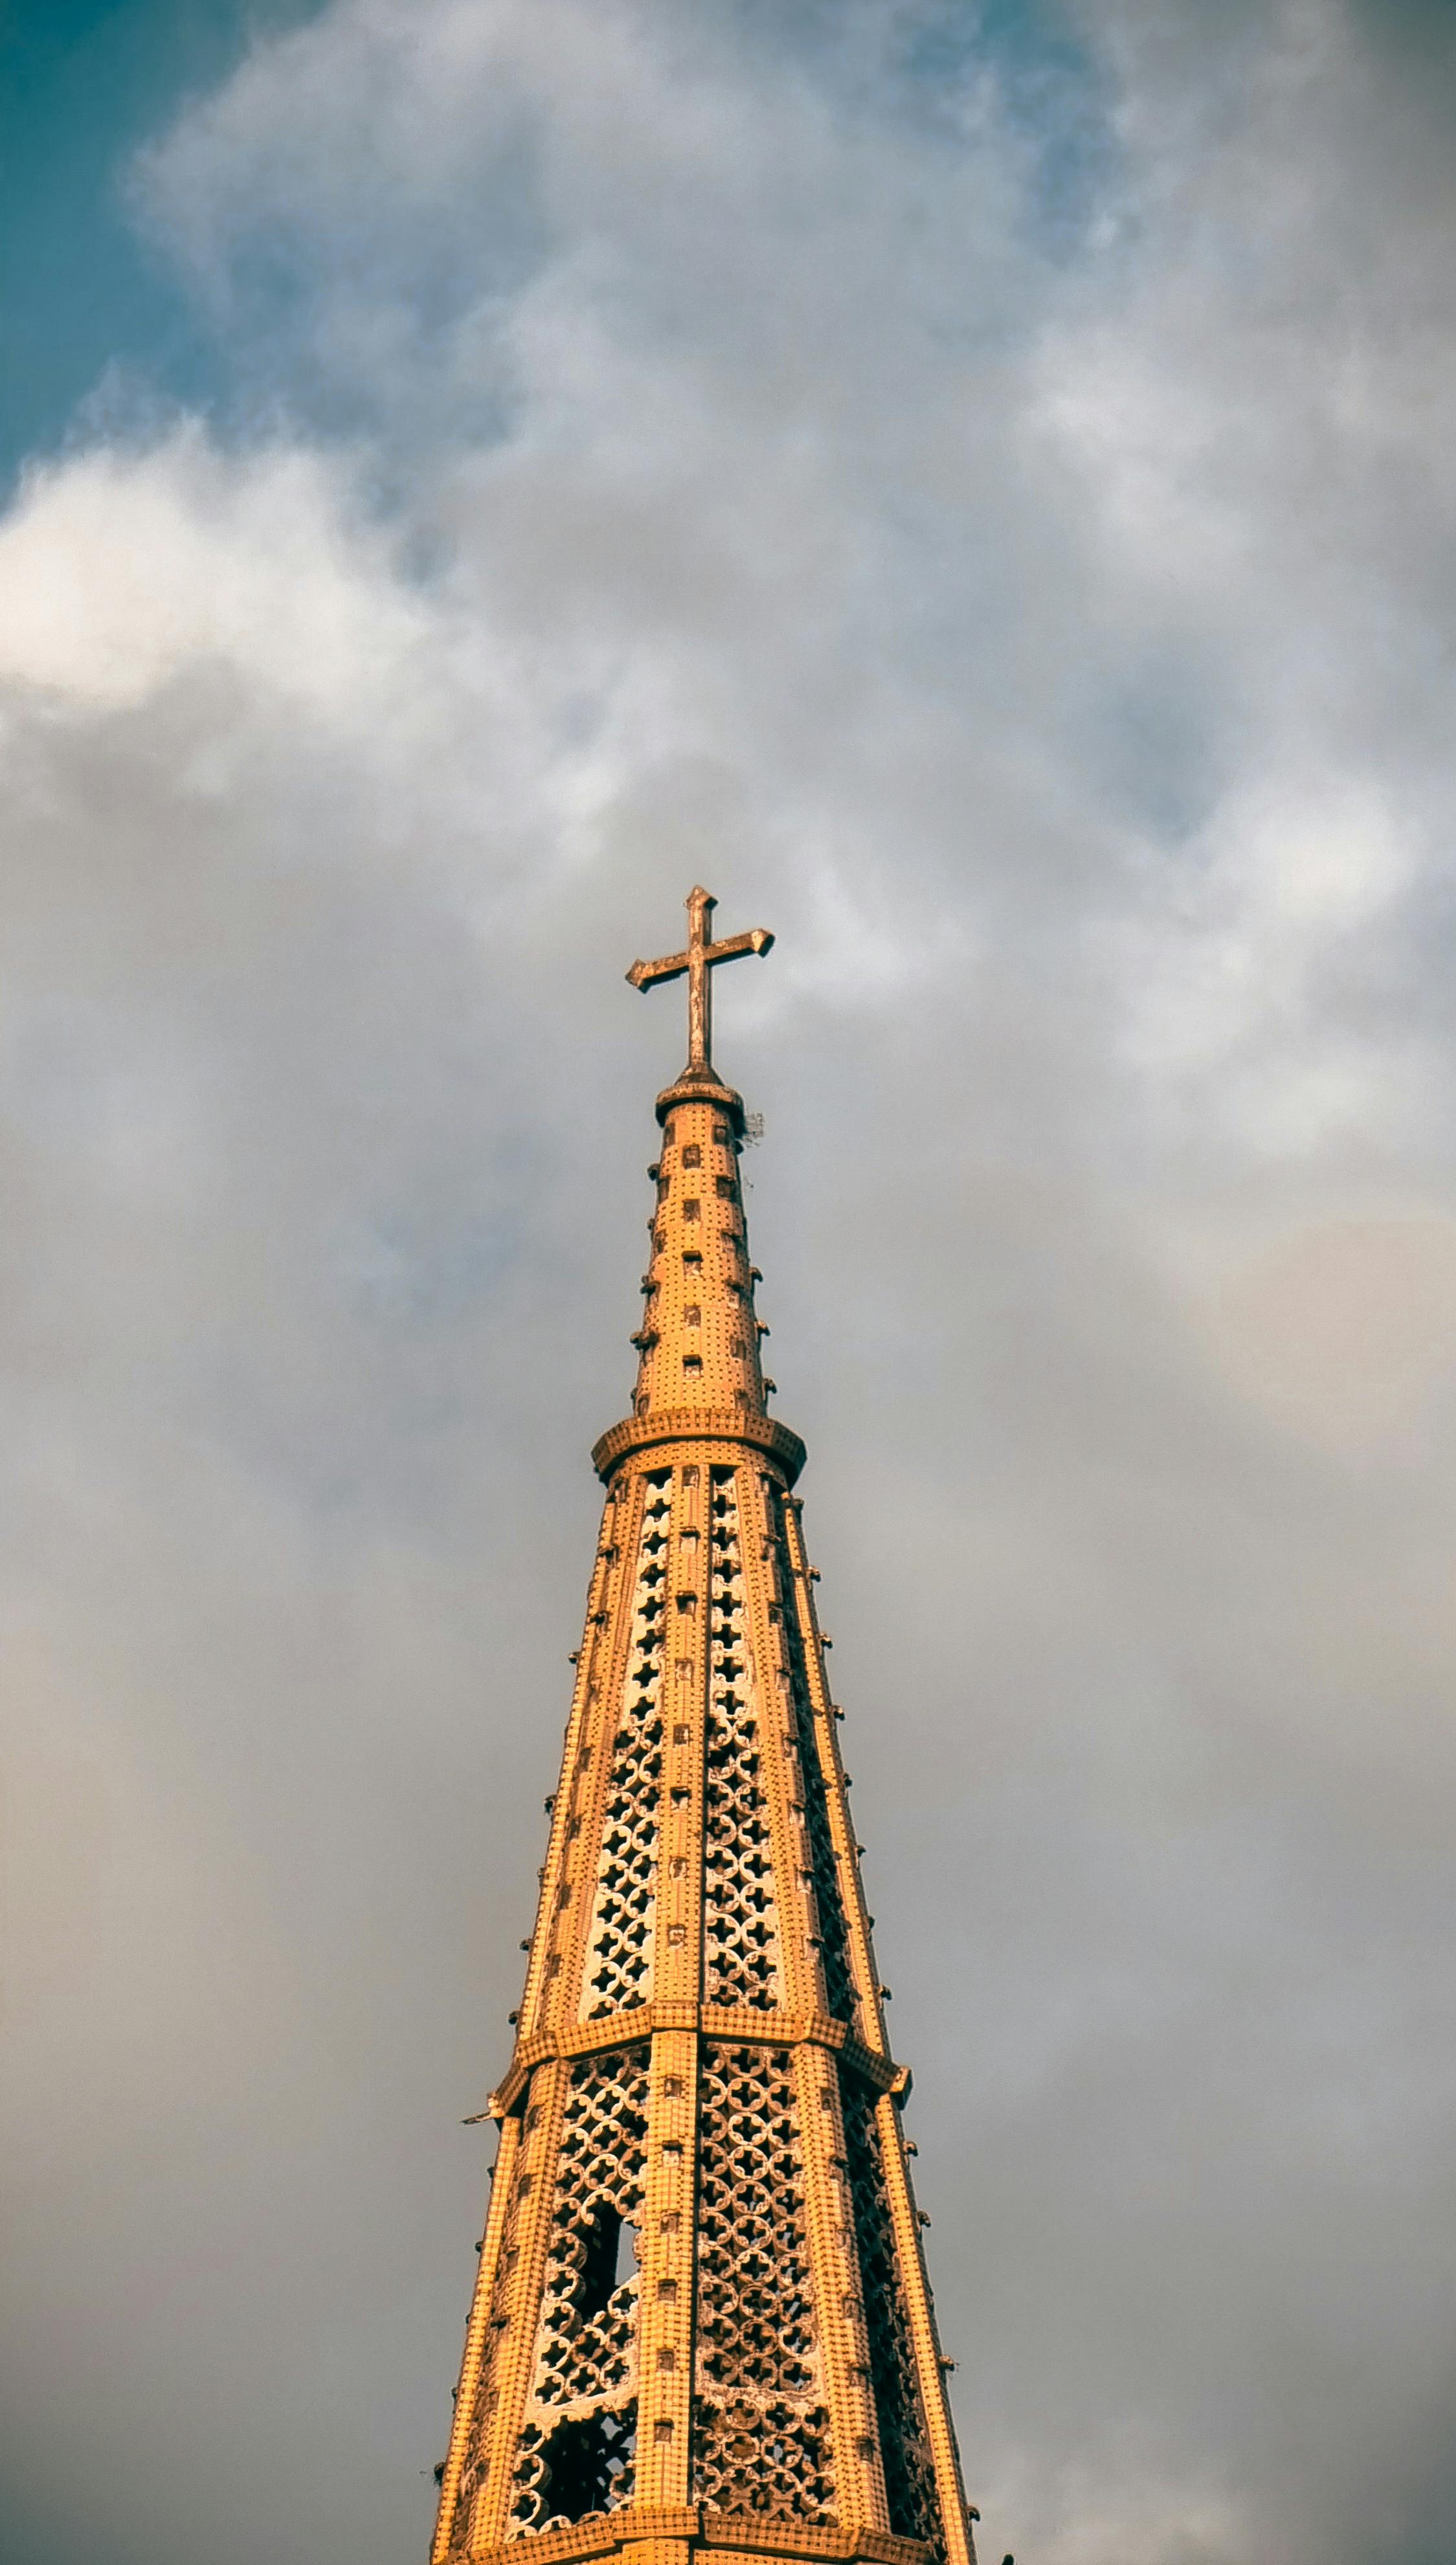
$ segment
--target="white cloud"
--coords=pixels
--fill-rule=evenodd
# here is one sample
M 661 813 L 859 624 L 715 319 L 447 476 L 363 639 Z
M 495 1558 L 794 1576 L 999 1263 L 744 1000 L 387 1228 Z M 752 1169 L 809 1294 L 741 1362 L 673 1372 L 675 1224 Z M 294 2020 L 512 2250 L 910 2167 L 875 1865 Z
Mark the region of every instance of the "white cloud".
M 219 453 L 193 425 L 141 453 L 99 448 L 32 473 L 0 532 L 0 683 L 50 694 L 79 709 L 133 710 L 179 673 L 221 665 L 257 690 L 318 719 L 343 718 L 356 728 L 404 680 L 425 619 L 390 574 L 380 545 L 342 514 L 348 495 L 316 454 L 290 447 L 233 457 Z

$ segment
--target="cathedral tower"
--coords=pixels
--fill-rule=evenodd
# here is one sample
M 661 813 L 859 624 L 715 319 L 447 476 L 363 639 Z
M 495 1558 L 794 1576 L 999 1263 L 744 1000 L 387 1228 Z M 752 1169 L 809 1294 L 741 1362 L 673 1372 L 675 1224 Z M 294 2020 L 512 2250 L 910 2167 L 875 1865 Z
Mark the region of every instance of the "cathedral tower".
M 711 1064 L 711 969 L 773 942 L 764 930 L 712 943 L 710 894 L 692 891 L 687 949 L 628 974 L 635 987 L 688 978 L 689 1061 L 655 1106 L 661 1130 L 633 1408 L 592 1454 L 607 1494 L 513 2057 L 489 2108 L 501 2135 L 439 2507 L 433 2565 L 526 2554 L 541 2560 L 628 2557 L 628 2565 L 828 2558 L 895 2565 L 975 2565 L 899 2115 L 909 2077 L 889 2051 L 832 1700 L 795 1485 L 806 1457 L 798 1437 L 769 1413 L 739 1178 L 745 1111 Z

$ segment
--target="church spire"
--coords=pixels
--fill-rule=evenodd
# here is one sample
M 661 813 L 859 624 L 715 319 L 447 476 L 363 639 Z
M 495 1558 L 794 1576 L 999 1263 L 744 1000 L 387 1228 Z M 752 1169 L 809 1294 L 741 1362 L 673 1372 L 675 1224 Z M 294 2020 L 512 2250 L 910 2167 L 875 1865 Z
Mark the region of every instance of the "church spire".
M 768 1415 L 738 1175 L 743 1104 L 712 1067 L 707 998 L 715 964 L 771 944 L 764 930 L 712 944 L 710 894 L 693 890 L 686 951 L 631 970 L 633 986 L 689 979 L 689 1062 L 656 1104 L 662 1133 L 634 1407 L 594 1449 L 606 1503 L 512 2061 L 489 2106 L 501 2139 L 437 2520 L 434 2565 L 505 2559 L 521 2539 L 550 2560 L 632 2555 L 640 2565 L 831 2558 L 876 2565 L 975 2565 L 899 2118 L 910 2078 L 889 2053 L 813 1587 L 794 1485 L 806 1458 L 799 1437 Z

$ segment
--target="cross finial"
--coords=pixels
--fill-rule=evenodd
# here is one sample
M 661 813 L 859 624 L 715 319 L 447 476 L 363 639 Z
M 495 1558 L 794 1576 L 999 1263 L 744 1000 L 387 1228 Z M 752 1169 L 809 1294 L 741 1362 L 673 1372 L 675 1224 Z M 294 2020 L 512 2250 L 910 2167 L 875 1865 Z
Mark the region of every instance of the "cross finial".
M 699 885 L 687 897 L 688 939 L 686 950 L 654 961 L 636 961 L 625 976 L 631 985 L 641 991 L 685 975 L 688 980 L 689 1070 L 711 1070 L 711 972 L 716 966 L 746 954 L 765 955 L 776 940 L 770 931 L 759 928 L 716 942 L 711 941 L 711 917 L 717 903 L 713 895 Z

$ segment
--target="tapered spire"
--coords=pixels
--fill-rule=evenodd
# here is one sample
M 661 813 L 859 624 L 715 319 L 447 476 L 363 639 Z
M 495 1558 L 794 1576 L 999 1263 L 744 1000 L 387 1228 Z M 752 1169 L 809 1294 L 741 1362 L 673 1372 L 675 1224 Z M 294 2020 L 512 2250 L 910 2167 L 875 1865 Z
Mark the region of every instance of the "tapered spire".
M 711 945 L 709 894 L 693 891 L 687 952 L 633 968 L 633 984 L 689 977 L 688 1067 L 656 1103 L 661 1130 L 634 1406 L 593 1452 L 607 1494 L 513 2054 L 489 2107 L 501 2139 L 440 2502 L 434 2565 L 505 2559 L 521 2540 L 552 2560 L 634 2555 L 638 2565 L 729 2565 L 729 2559 L 866 2559 L 866 2565 L 975 2565 L 899 2118 L 910 2079 L 890 2055 L 864 1898 L 795 1483 L 805 1448 L 767 1409 L 738 1170 L 743 1106 L 712 1067 L 705 994 L 714 962 L 769 945 L 765 932 Z

